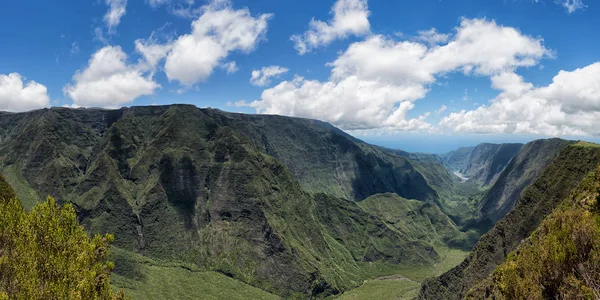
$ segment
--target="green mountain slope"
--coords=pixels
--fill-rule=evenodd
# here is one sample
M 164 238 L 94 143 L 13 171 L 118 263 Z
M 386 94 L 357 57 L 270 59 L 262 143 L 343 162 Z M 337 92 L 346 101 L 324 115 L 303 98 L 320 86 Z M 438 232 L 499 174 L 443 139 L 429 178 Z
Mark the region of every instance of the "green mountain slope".
M 255 147 L 264 153 L 276 158 L 286 166 L 300 183 L 304 190 L 314 193 L 323 193 L 348 199 L 359 201 L 378 193 L 395 193 L 405 198 L 426 201 L 438 204 L 444 213 L 450 215 L 457 223 L 477 217 L 477 200 L 481 199 L 482 191 L 471 183 L 464 184 L 444 166 L 442 158 L 434 154 L 413 153 L 369 145 L 326 123 L 314 120 L 268 115 L 252 115 L 228 113 L 217 110 L 202 110 L 220 125 L 230 127 L 250 140 Z
M 497 266 L 503 262 L 508 254 L 512 251 L 537 228 L 541 221 L 571 193 L 582 181 L 586 175 L 600 164 L 600 148 L 592 147 L 582 147 L 576 144 L 564 148 L 560 153 L 532 184 L 526 188 L 519 198 L 514 209 L 503 218 L 486 234 L 478 241 L 470 255 L 458 266 L 438 277 L 425 281 L 417 299 L 460 299 L 464 297 L 469 289 L 489 275 Z
M 486 194 L 481 201 L 479 213 L 481 219 L 493 224 L 499 220 L 511 210 L 512 210 L 519 196 L 522 192 L 554 159 L 560 152 L 560 151 L 573 142 L 557 139 L 550 139 L 548 140 L 539 140 L 526 144 L 505 168 L 498 178 Z
M 388 152 L 367 144 L 326 123 L 314 120 L 270 115 L 252 115 L 228 113 L 216 110 L 204 111 L 220 125 L 230 127 L 246 137 L 262 152 L 278 159 L 289 169 L 305 190 L 316 193 L 320 192 L 353 200 L 362 200 L 375 193 L 393 192 L 407 198 L 434 202 L 438 197 L 436 192 L 409 159 Z
M 123 289 L 126 295 L 134 299 L 208 299 L 250 299 L 271 300 L 280 299 L 280 297 L 246 284 L 217 272 L 204 271 L 189 263 L 163 261 L 150 258 L 121 249 L 113 247 L 111 251 L 111 260 L 115 262 L 115 269 L 111 279 L 112 285 L 118 289 Z
M 0 171 L 16 189 L 25 204 L 31 206 L 40 196 L 49 195 L 75 204 L 81 222 L 91 233 L 108 232 L 116 234 L 116 247 L 159 260 L 173 260 L 191 264 L 203 271 L 215 271 L 280 296 L 323 297 L 357 287 L 367 278 L 393 274 L 406 267 L 432 266 L 443 258 L 427 240 L 409 239 L 378 216 L 367 212 L 355 203 L 335 196 L 348 196 L 352 199 L 361 199 L 377 192 L 396 192 L 403 196 L 434 202 L 439 195 L 410 159 L 367 145 L 327 125 L 308 120 L 268 116 L 246 116 L 201 109 L 190 106 L 175 105 L 108 110 L 55 108 L 19 114 L 3 114 L 0 120 Z M 325 166 L 317 178 L 311 175 L 321 165 Z M 315 193 L 320 191 L 332 191 L 328 195 Z
M 456 184 L 460 179 L 445 167 L 443 158 L 436 154 L 422 153 L 411 153 L 400 150 L 380 147 L 385 151 L 410 159 L 415 169 L 419 171 L 431 186 L 440 194 L 453 189 Z
M 563 299 L 596 299 L 600 292 L 600 270 L 599 266 L 600 260 L 600 206 L 598 200 L 600 189 L 600 169 L 590 172 L 575 191 L 560 204 L 540 225 L 517 249 L 509 254 L 506 261 L 501 265 L 487 278 L 479 283 L 468 292 L 467 299 L 511 299 L 515 298 L 532 299 L 552 298 Z
M 444 247 L 448 246 L 470 250 L 476 240 L 477 236 L 468 237 L 466 233 L 462 232 L 447 215 L 443 213 L 437 205 L 420 201 L 404 199 L 395 194 L 379 194 L 370 197 L 358 203 L 365 211 L 380 217 L 391 227 L 402 234 L 406 240 L 425 241 L 429 243 L 435 247 L 440 246 Z

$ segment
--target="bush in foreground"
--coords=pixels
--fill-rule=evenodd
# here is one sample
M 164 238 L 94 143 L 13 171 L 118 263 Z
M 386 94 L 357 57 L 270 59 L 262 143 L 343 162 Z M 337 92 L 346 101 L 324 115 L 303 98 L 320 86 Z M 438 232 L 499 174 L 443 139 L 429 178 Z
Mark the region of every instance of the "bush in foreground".
M 88 237 L 81 226 L 77 223 L 75 211 L 70 204 L 60 206 L 49 196 L 45 202 L 36 205 L 31 212 L 25 211 L 6 182 L 0 176 L 0 299 L 124 299 L 123 292 L 113 293 L 109 277 L 114 265 L 108 261 L 109 245 L 113 239 L 112 235 Z

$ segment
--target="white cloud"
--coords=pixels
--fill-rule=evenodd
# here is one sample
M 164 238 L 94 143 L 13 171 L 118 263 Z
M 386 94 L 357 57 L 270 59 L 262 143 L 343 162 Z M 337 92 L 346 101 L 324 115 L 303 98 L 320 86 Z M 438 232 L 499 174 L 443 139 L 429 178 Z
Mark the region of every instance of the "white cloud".
M 583 2 L 582 0 L 555 0 L 559 3 L 566 9 L 569 14 L 571 14 L 577 11 L 578 10 L 582 10 L 586 8 L 587 7 Z
M 216 67 L 220 65 L 222 60 L 226 58 L 231 51 L 251 52 L 262 39 L 267 29 L 267 22 L 272 14 L 263 14 L 253 18 L 248 9 L 233 10 L 229 0 L 214 0 L 201 8 L 201 15 L 192 24 L 192 32 L 181 36 L 172 44 L 172 48 L 166 58 L 165 71 L 169 80 L 176 80 L 185 85 L 191 85 L 206 80 Z
M 329 121 L 347 130 L 360 129 L 371 129 L 385 126 L 402 128 L 408 130 L 428 127 L 424 123 L 406 120 L 406 114 L 413 106 L 412 101 L 425 95 L 426 90 L 419 86 L 396 86 L 374 81 L 361 80 L 354 75 L 337 82 L 321 82 L 297 77 L 291 81 L 284 81 L 272 88 L 262 91 L 261 100 L 247 104 L 238 103 L 256 108 L 259 113 L 288 115 L 312 118 Z
M 108 29 L 109 34 L 113 34 L 116 28 L 120 23 L 122 17 L 126 14 L 126 10 L 127 0 L 105 0 L 106 5 L 108 5 L 110 10 L 106 13 L 104 17 L 104 21 Z
M 278 66 L 271 66 L 267 67 L 264 67 L 259 70 L 253 70 L 251 74 L 250 84 L 257 86 L 267 86 L 270 82 L 271 78 L 276 77 L 289 71 L 289 69 Z
M 171 50 L 171 44 L 161 44 L 155 43 L 152 39 L 146 40 L 139 39 L 135 41 L 135 48 L 137 52 L 141 54 L 144 59 L 139 64 L 141 69 L 154 72 L 154 71 L 162 60 L 166 57 L 167 53 Z
M 432 49 L 424 58 L 424 63 L 430 67 L 433 72 L 437 73 L 453 71 L 459 68 L 467 74 L 473 72 L 478 75 L 490 75 L 519 67 L 530 67 L 538 64 L 540 59 L 545 56 L 552 57 L 551 52 L 544 47 L 542 39 L 524 35 L 514 28 L 499 25 L 494 21 L 488 21 L 484 19 L 463 19 L 460 26 L 457 30 L 455 37 L 446 45 Z
M 451 35 L 447 34 L 439 34 L 435 28 L 431 28 L 430 30 L 422 31 L 418 31 L 419 34 L 416 39 L 418 41 L 424 42 L 429 45 L 433 46 L 447 42 Z
M 0 111 L 5 111 L 20 112 L 43 108 L 50 106 L 50 102 L 46 87 L 45 86 L 34 81 L 30 81 L 25 84 L 25 79 L 19 73 L 11 73 L 7 75 L 0 74 Z
M 231 74 L 235 73 L 239 70 L 235 61 L 230 61 L 232 62 L 223 63 L 221 66 L 222 69 L 226 70 L 227 74 Z
M 600 61 L 591 65 L 572 71 L 560 71 L 548 86 L 538 87 L 524 81 L 522 77 L 513 73 L 505 73 L 492 77 L 492 86 L 502 92 L 487 106 L 481 106 L 474 110 L 453 113 L 441 120 L 440 126 L 460 132 L 491 133 L 529 133 L 556 136 L 581 135 L 600 135 Z
M 516 68 L 536 65 L 542 57 L 552 54 L 542 45 L 542 40 L 521 34 L 518 30 L 510 27 L 499 26 L 493 21 L 488 21 L 484 19 L 463 19 L 452 40 L 442 46 L 429 48 L 425 45 L 416 42 L 404 41 L 398 42 L 382 35 L 374 35 L 361 42 L 354 43 L 339 57 L 330 65 L 334 67 L 332 74 L 333 79 L 342 78 L 352 74 L 356 74 L 365 79 L 374 80 L 384 80 L 400 83 L 412 82 L 421 84 L 435 82 L 435 75 L 459 70 L 467 74 L 474 73 L 478 75 L 491 75 Z
M 442 113 L 447 110 L 447 106 L 446 105 L 442 105 L 440 108 L 435 111 L 435 115 L 438 116 Z
M 328 121 L 346 130 L 371 130 L 375 129 L 396 130 L 420 130 L 432 128 L 425 120 L 429 114 L 414 118 L 409 117 L 409 112 L 414 106 L 414 102 L 424 97 L 438 76 L 457 71 L 467 74 L 490 76 L 511 72 L 517 68 L 536 65 L 544 56 L 550 56 L 550 52 L 543 45 L 541 39 L 524 35 L 514 28 L 501 26 L 492 21 L 481 19 L 464 19 L 447 44 L 432 47 L 413 41 L 398 41 L 389 36 L 373 35 L 360 42 L 353 43 L 334 61 L 328 64 L 332 68 L 329 80 L 324 82 L 298 77 L 291 81 L 285 81 L 274 87 L 264 90 L 260 100 L 241 104 L 253 107 L 260 113 L 279 114 L 315 118 Z
M 367 0 L 337 0 L 332 9 L 333 18 L 328 23 L 312 19 L 309 24 L 309 29 L 302 35 L 294 35 L 290 38 L 295 44 L 296 50 L 302 55 L 316 48 L 327 45 L 336 39 L 340 39 L 345 38 L 349 35 L 361 36 L 370 33 L 370 24 L 368 18 L 370 14 L 368 9 Z
M 73 100 L 74 105 L 87 107 L 94 106 L 112 108 L 116 108 L 132 101 L 136 98 L 143 95 L 151 95 L 160 85 L 153 81 L 150 75 L 144 76 L 142 69 L 136 65 L 127 64 L 127 56 L 119 46 L 107 46 L 94 53 L 88 63 L 88 66 L 82 71 L 78 71 L 73 78 L 74 84 L 67 84 L 63 89 L 64 94 Z

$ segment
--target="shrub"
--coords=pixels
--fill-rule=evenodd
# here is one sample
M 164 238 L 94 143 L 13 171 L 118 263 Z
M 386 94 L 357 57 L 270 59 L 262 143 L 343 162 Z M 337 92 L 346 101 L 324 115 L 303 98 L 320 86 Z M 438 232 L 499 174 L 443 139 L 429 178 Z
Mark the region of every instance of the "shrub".
M 88 237 L 77 221 L 75 212 L 70 203 L 60 207 L 51 196 L 44 202 L 36 205 L 31 212 L 25 211 L 6 182 L 0 176 L 0 239 L 0 299 L 124 299 L 122 291 L 115 293 L 111 289 L 109 277 L 114 265 L 108 261 L 109 245 L 113 240 L 113 235 Z

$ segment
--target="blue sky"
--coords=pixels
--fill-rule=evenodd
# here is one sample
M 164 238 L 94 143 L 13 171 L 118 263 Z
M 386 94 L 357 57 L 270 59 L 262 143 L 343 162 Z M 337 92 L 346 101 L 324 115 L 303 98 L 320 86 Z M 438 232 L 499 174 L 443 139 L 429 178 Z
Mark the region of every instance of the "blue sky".
M 600 126 L 600 44 L 597 31 L 600 26 L 600 3 L 589 0 L 455 0 L 394 1 L 382 0 L 293 1 L 267 0 L 101 0 L 95 1 L 11 1 L 0 5 L 0 110 L 23 111 L 51 106 L 116 108 L 120 106 L 184 103 L 246 113 L 272 113 L 321 119 L 327 121 L 369 142 L 412 151 L 443 152 L 462 145 L 471 145 L 479 142 L 526 141 L 536 138 L 552 136 L 597 140 Z

